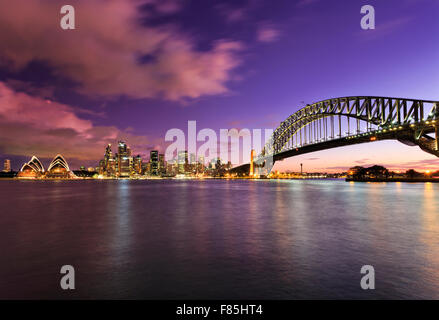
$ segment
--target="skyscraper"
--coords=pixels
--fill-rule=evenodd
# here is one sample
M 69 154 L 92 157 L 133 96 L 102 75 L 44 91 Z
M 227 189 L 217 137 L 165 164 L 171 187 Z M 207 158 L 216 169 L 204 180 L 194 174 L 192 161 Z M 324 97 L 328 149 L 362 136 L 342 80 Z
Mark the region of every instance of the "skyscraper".
M 205 157 L 203 156 L 199 156 L 199 158 L 197 166 L 197 173 L 204 173 L 205 169 Z
M 4 162 L 4 168 L 3 172 L 11 172 L 11 163 L 9 159 L 5 159 Z
M 164 154 L 159 154 L 159 173 L 161 174 L 165 174 L 166 172 L 166 166 Z
M 158 151 L 156 150 L 152 150 L 150 153 L 150 171 L 152 175 L 158 175 L 159 164 L 159 160 Z
M 188 163 L 188 151 L 179 151 L 178 154 L 178 173 L 182 174 L 186 172 Z
M 114 176 L 116 173 L 116 162 L 112 155 L 111 144 L 108 144 L 106 148 L 106 150 L 104 158 L 104 174 L 108 176 Z
M 137 155 L 134 159 L 134 172 L 137 174 L 142 174 L 142 159 L 140 155 Z
M 127 144 L 123 141 L 119 141 L 118 144 L 118 159 L 117 157 L 118 165 L 118 173 L 119 177 L 129 177 L 132 171 L 132 164 L 131 151 L 127 146 Z
M 106 165 L 108 164 L 109 160 L 113 158 L 112 154 L 111 145 L 112 144 L 108 144 L 106 148 L 104 159 Z

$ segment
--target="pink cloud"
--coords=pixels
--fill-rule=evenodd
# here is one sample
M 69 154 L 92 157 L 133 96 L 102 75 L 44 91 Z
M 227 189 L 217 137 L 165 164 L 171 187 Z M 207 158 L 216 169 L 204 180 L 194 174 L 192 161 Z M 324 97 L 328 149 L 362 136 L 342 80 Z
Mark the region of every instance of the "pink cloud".
M 258 29 L 257 34 L 257 40 L 260 42 L 268 43 L 277 41 L 280 37 L 280 31 L 278 30 L 274 27 L 270 25 L 263 25 Z
M 60 17 L 60 4 L 54 1 L 36 0 L 32 1 L 22 0 L 11 1 L 0 0 L 0 6 L 5 9 L 0 11 L 0 60 L 12 70 L 20 70 L 33 60 L 46 61 L 54 70 L 55 75 L 66 77 L 79 84 L 78 91 L 84 94 L 91 95 L 113 96 L 124 95 L 135 98 L 162 97 L 166 99 L 175 100 L 227 93 L 227 82 L 233 79 L 233 70 L 241 63 L 238 54 L 242 47 L 242 43 L 226 40 L 216 42 L 210 51 L 196 51 L 194 41 L 175 26 L 141 26 L 140 21 L 148 21 L 150 13 L 138 9 L 141 4 L 148 4 L 163 14 L 173 13 L 180 8 L 177 1 L 144 0 L 131 1 L 123 0 L 78 0 L 73 3 L 76 14 L 76 30 L 62 30 L 59 25 Z M 141 56 L 150 56 L 154 58 L 145 63 L 138 63 Z
M 299 7 L 305 7 L 311 5 L 315 3 L 320 0 L 300 0 L 297 4 L 296 6 Z
M 67 105 L 37 97 L 33 97 L 25 93 L 15 91 L 0 81 L 0 150 L 6 154 L 24 156 L 37 155 L 42 158 L 49 158 L 60 152 L 67 157 L 82 160 L 97 160 L 101 158 L 106 144 L 113 143 L 119 139 L 124 139 L 129 143 L 135 153 L 145 153 L 149 144 L 157 145 L 161 140 L 137 135 L 129 130 L 121 130 L 113 126 L 96 126 L 89 120 L 82 119 L 76 115 L 73 108 Z

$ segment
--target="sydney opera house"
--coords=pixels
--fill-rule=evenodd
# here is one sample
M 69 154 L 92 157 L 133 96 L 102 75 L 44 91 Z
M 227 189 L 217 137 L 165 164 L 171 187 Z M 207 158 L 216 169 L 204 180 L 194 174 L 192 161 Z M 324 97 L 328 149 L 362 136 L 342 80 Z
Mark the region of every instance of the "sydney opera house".
M 33 156 L 29 162 L 24 163 L 20 171 L 17 175 L 18 178 L 29 179 L 73 179 L 77 177 L 71 172 L 67 162 L 62 155 L 58 154 L 51 162 L 46 172 L 41 162 L 37 157 Z

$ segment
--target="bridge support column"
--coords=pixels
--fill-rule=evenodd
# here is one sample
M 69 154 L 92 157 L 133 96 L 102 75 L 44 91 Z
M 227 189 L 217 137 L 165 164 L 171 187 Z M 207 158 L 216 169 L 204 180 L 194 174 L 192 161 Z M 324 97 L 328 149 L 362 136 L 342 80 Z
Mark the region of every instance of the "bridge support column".
M 254 176 L 255 172 L 254 164 L 255 150 L 253 149 L 251 150 L 250 161 L 250 165 L 249 176 Z
M 435 131 L 435 139 L 436 137 L 435 146 L 435 150 L 438 151 L 439 149 L 439 124 L 436 124 Z

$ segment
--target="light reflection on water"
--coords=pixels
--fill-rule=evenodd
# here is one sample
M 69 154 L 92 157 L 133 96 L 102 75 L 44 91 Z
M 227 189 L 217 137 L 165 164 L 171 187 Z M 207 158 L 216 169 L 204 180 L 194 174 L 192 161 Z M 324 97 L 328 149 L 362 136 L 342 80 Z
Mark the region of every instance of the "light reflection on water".
M 439 298 L 439 222 L 438 203 L 439 185 L 430 183 L 347 183 L 343 181 L 319 180 L 239 181 L 235 180 L 177 181 L 144 181 L 19 182 L 15 181 L 0 181 L 0 196 L 3 206 L 0 216 L 0 298 L 165 298 L 174 299 L 201 298 L 293 299 L 298 298 Z M 77 273 L 77 289 L 67 294 L 59 289 L 59 268 L 66 263 L 75 266 Z M 361 265 L 372 264 L 376 271 L 376 291 L 364 291 L 360 289 Z

